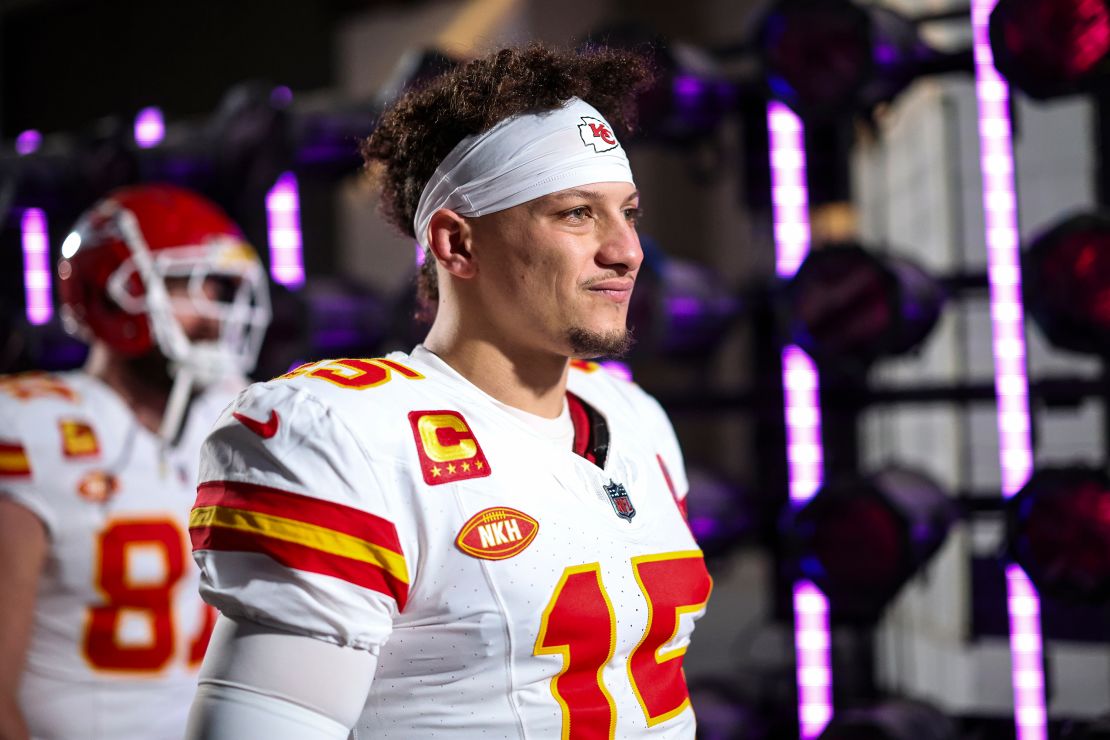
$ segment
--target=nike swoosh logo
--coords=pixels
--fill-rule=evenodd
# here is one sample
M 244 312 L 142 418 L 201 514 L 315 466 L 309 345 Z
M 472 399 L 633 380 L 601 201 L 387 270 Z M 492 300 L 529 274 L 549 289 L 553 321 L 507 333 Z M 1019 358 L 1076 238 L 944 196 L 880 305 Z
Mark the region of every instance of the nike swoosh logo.
M 233 412 L 233 417 L 249 429 L 264 439 L 272 438 L 276 434 L 278 430 L 280 419 L 276 411 L 271 409 L 269 419 L 264 423 L 252 418 L 246 416 L 237 412 Z

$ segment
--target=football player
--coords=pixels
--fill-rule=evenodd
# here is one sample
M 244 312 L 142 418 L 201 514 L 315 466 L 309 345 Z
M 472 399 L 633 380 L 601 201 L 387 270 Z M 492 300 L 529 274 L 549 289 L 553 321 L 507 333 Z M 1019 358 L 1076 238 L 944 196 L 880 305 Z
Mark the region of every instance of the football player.
M 189 191 L 166 185 L 143 185 L 115 191 L 84 214 L 64 242 L 58 270 L 65 321 L 92 344 L 84 370 L 54 374 L 32 373 L 0 378 L 0 699 L 0 738 L 181 738 L 214 615 L 198 596 L 198 573 L 189 556 L 187 517 L 194 498 L 199 445 L 222 410 L 245 385 L 270 314 L 264 268 L 235 225 L 214 204 Z
M 647 393 L 586 360 L 626 350 L 628 301 L 643 257 L 636 230 L 640 196 L 613 124 L 626 124 L 633 97 L 649 78 L 640 58 L 613 50 L 572 55 L 533 46 L 478 59 L 406 96 L 384 115 L 363 149 L 370 164 L 380 167 L 387 215 L 426 250 L 425 286 L 437 309 L 428 337 L 409 354 L 313 362 L 243 392 L 203 444 L 199 492 L 191 520 L 193 550 L 202 570 L 202 594 L 221 611 L 191 716 L 189 738 L 347 738 L 477 738 L 693 738 L 695 726 L 681 665 L 695 619 L 703 613 L 712 584 L 681 510 L 687 486 L 679 446 L 664 411 Z

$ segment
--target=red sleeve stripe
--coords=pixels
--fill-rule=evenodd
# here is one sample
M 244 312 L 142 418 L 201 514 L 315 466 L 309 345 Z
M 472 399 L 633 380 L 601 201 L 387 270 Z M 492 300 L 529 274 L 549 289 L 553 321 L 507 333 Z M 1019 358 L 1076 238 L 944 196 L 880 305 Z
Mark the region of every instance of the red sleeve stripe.
M 385 569 L 363 561 L 326 552 L 298 543 L 273 538 L 254 532 L 217 526 L 202 526 L 189 529 L 193 550 L 216 550 L 260 553 L 289 568 L 333 577 L 393 598 L 401 611 L 406 607 L 409 584 L 393 576 Z
M 17 443 L 0 443 L 0 477 L 7 478 L 25 478 L 31 475 L 30 462 L 23 446 Z
M 277 516 L 339 532 L 369 542 L 398 554 L 403 554 L 396 528 L 389 520 L 349 506 L 257 484 L 232 481 L 210 481 L 199 485 L 195 509 L 211 506 L 236 509 Z

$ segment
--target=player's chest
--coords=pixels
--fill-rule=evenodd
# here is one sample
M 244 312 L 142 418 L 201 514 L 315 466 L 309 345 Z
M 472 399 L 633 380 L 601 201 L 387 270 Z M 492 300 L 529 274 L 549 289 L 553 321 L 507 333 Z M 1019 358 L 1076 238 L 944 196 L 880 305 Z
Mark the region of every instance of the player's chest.
M 63 590 L 99 599 L 107 583 L 154 584 L 176 581 L 189 571 L 187 516 L 195 496 L 195 490 L 186 461 L 163 458 L 154 451 L 115 465 L 111 459 L 93 460 L 58 472 L 54 497 L 59 503 L 56 536 L 52 538 L 52 568 L 57 586 Z
M 642 616 L 648 612 L 644 582 L 667 569 L 654 563 L 669 559 L 681 562 L 667 572 L 688 584 L 684 597 L 696 601 L 706 581 L 701 555 L 681 515 L 654 449 L 634 441 L 612 439 L 604 467 L 550 446 L 489 432 L 467 459 L 433 461 L 437 465 L 453 464 L 458 472 L 464 462 L 486 474 L 457 477 L 452 483 L 436 485 L 416 480 L 414 488 L 425 514 L 414 582 L 414 605 L 422 602 L 430 610 L 454 610 L 450 598 L 490 598 L 498 610 L 515 615 L 533 615 L 537 624 L 542 610 L 564 597 L 592 614 L 608 614 L 612 605 L 625 603 Z M 583 600 L 577 589 L 589 589 L 589 599 Z M 478 604 L 467 602 L 461 609 L 483 608 Z

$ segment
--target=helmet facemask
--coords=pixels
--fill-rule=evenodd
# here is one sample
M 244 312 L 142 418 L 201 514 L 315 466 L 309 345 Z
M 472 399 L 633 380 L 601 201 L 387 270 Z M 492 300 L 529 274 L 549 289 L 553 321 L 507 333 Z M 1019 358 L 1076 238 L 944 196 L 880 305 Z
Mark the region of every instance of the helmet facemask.
M 108 294 L 127 312 L 146 313 L 155 343 L 170 362 L 173 384 L 162 419 L 160 435 L 167 445 L 177 438 L 192 389 L 195 385 L 206 385 L 232 374 L 244 374 L 253 368 L 270 313 L 266 284 L 261 265 L 246 245 L 225 235 L 210 239 L 205 244 L 166 248 L 152 252 L 148 247 L 133 213 L 122 208 L 115 216 L 120 232 L 132 255 L 108 278 Z M 219 328 L 216 341 L 193 341 L 186 333 L 174 312 L 175 302 L 171 297 L 166 280 L 176 276 L 187 278 L 186 301 L 190 310 L 217 320 Z M 239 280 L 232 299 L 223 305 L 213 300 L 206 293 L 206 281 L 219 274 Z M 143 290 L 133 293 L 126 288 L 134 285 L 137 279 Z M 129 298 L 134 300 L 131 307 L 126 304 Z
M 148 317 L 155 343 L 169 361 L 174 375 L 185 371 L 194 383 L 205 386 L 230 375 L 244 375 L 253 369 L 271 313 L 264 269 L 249 246 L 230 235 L 219 235 L 203 244 L 149 250 L 135 219 L 129 211 L 121 210 L 115 215 L 121 235 L 130 248 L 131 256 L 114 271 L 107 283 L 108 296 L 125 312 Z M 219 329 L 216 338 L 190 339 L 178 318 L 177 312 L 191 313 L 214 322 Z M 170 281 L 184 283 L 185 292 L 170 291 Z M 214 282 L 217 288 L 215 297 L 210 295 Z

